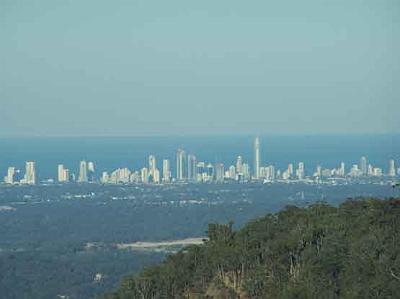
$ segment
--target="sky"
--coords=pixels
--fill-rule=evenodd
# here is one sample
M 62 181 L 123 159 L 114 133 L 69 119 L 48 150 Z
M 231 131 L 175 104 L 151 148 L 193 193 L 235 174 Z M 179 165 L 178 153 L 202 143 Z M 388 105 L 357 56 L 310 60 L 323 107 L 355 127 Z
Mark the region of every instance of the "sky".
M 63 0 L 0 0 L 0 137 L 39 136 L 119 136 L 217 134 L 331 134 L 400 133 L 400 0 L 377 0 L 242 1 L 228 0 L 137 1 Z

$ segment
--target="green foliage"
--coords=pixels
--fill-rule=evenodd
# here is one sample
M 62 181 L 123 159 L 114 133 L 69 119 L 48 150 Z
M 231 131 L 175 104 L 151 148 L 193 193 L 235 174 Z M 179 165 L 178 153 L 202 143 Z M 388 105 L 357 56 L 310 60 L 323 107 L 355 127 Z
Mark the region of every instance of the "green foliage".
M 400 199 L 383 200 L 364 199 L 362 200 L 349 200 L 336 208 L 320 203 L 304 208 L 299 208 L 291 206 L 276 214 L 270 214 L 249 223 L 236 233 L 232 229 L 232 224 L 210 224 L 208 229 L 209 241 L 199 246 L 191 246 L 174 255 L 169 256 L 161 266 L 149 268 L 137 276 L 127 278 L 121 286 L 110 298 L 116 299 L 129 298 L 284 298 L 393 298 L 400 293 Z

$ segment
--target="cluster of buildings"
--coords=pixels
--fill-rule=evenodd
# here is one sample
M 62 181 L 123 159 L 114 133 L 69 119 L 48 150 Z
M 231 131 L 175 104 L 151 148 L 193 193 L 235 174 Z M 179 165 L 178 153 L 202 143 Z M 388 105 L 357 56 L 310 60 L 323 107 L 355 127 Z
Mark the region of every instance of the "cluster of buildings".
M 99 179 L 96 174 L 94 162 L 81 161 L 79 165 L 79 172 L 77 176 L 62 165 L 58 165 L 58 172 L 57 182 L 62 183 L 74 182 L 81 183 L 99 182 L 103 184 L 163 184 L 176 182 L 205 183 L 211 182 L 222 183 L 228 181 L 246 182 L 255 181 L 269 182 L 278 181 L 305 181 L 320 182 L 325 179 L 330 178 L 380 177 L 386 175 L 391 178 L 400 175 L 400 168 L 396 169 L 394 160 L 389 161 L 388 171 L 385 175 L 382 169 L 369 164 L 366 157 L 361 157 L 359 164 L 354 164 L 347 173 L 343 162 L 336 168 L 330 169 L 317 166 L 315 171 L 311 176 L 306 174 L 304 162 L 300 162 L 296 165 L 290 163 L 285 171 L 276 170 L 274 165 L 261 166 L 260 140 L 257 136 L 254 141 L 253 150 L 253 167 L 243 160 L 242 156 L 238 156 L 234 164 L 227 166 L 220 162 L 214 163 L 199 161 L 193 153 L 186 154 L 184 149 L 177 149 L 176 160 L 175 176 L 172 175 L 170 159 L 162 159 L 162 169 L 157 168 L 157 158 L 153 155 L 148 156 L 148 166 L 135 170 L 124 168 L 119 168 L 111 172 L 103 171 Z M 25 173 L 21 177 L 21 172 L 14 167 L 9 167 L 4 182 L 8 184 L 22 184 L 35 185 L 37 181 L 35 161 L 26 162 Z
M 37 182 L 37 180 L 35 162 L 31 161 L 27 161 L 25 165 L 25 173 L 21 178 L 21 171 L 17 169 L 14 167 L 9 167 L 7 173 L 7 174 L 4 178 L 4 182 L 7 184 L 14 184 L 18 183 L 20 184 L 35 185 Z

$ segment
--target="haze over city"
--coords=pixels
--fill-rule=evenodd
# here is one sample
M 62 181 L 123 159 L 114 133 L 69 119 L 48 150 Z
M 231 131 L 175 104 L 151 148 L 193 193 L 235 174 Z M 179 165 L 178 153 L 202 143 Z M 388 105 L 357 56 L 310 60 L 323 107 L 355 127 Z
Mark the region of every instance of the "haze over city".
M 203 134 L 313 134 L 350 133 L 400 133 L 400 125 L 397 115 L 400 110 L 400 58 L 400 2 L 394 1 L 254 1 L 250 3 L 233 1 L 111 1 L 24 1 L 6 0 L 0 2 L 0 55 L 0 136 L 95 136 Z

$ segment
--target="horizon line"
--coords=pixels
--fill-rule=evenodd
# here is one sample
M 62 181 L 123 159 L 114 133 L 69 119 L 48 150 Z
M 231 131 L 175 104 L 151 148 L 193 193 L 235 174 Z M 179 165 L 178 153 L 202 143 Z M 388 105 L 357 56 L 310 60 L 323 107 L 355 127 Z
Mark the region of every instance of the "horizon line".
M 211 133 L 210 134 L 204 133 L 182 133 L 164 134 L 160 133 L 150 134 L 86 134 L 78 135 L 74 134 L 46 135 L 0 135 L 0 139 L 24 139 L 47 138 L 110 138 L 154 138 L 158 137 L 162 138 L 191 137 L 232 137 L 236 136 L 245 137 L 259 137 L 272 136 L 276 137 L 281 136 L 329 136 L 366 136 L 393 136 L 400 135 L 400 132 L 358 132 L 350 133 L 338 132 L 320 133 L 322 132 L 314 133 L 252 133 Z

